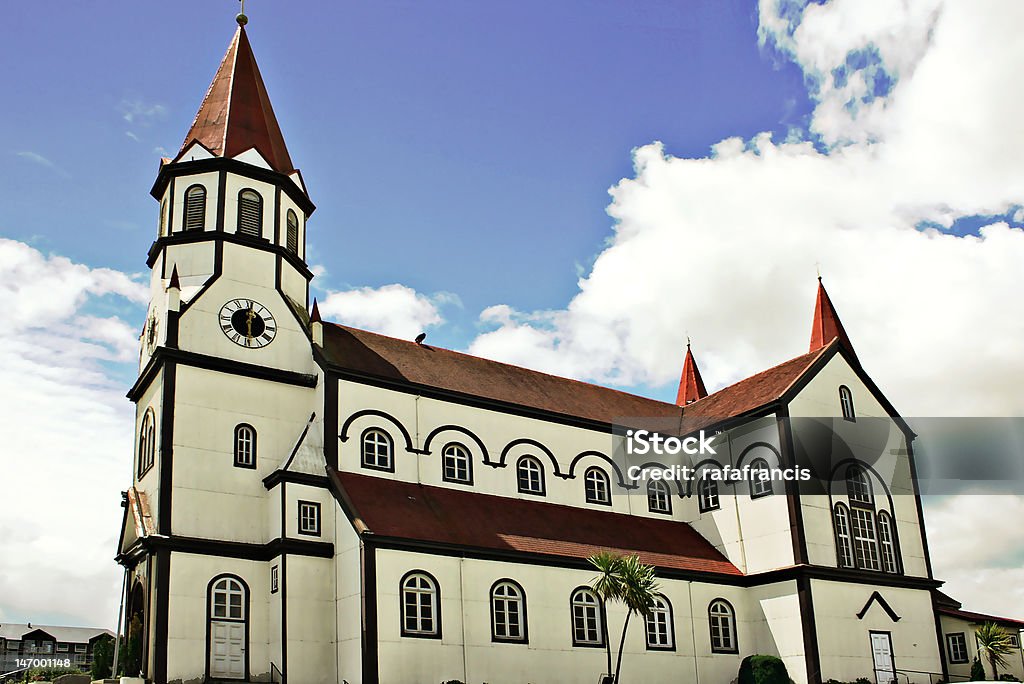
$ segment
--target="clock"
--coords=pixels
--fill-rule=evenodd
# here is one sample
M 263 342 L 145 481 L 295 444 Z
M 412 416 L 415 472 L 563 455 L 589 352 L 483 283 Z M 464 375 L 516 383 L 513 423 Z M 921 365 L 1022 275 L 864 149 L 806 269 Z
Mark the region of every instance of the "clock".
M 219 324 L 222 331 L 231 341 L 241 346 L 249 348 L 261 348 L 271 343 L 276 335 L 277 325 L 272 313 L 262 304 L 246 298 L 240 298 L 229 301 L 221 308 L 219 316 Z

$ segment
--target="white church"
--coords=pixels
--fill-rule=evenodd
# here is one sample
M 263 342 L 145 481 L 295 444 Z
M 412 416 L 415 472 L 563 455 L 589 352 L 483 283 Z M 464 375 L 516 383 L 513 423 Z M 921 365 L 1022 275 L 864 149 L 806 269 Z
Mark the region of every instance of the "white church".
M 914 475 L 913 434 L 862 367 L 820 282 L 809 351 L 709 395 L 688 349 L 676 403 L 668 403 L 321 320 L 310 299 L 305 237 L 314 205 L 287 150 L 240 16 L 239 25 L 177 156 L 162 160 L 151 194 L 159 203 L 158 232 L 148 254 L 153 293 L 140 343 L 139 375 L 128 396 L 135 403 L 137 439 L 117 558 L 127 576 L 125 622 L 136 616 L 142 626 L 142 677 L 157 684 L 220 681 L 375 684 L 546 684 L 593 684 L 607 670 L 605 640 L 618 641 L 625 612 L 619 604 L 604 605 L 588 586 L 595 574 L 586 559 L 600 550 L 638 556 L 657 570 L 661 592 L 652 615 L 634 620 L 625 642 L 622 679 L 634 682 L 732 683 L 747 654 L 778 655 L 797 684 L 839 680 L 930 682 L 949 675 L 951 644 L 943 630 L 944 603 L 932 572 Z M 630 480 L 615 454 L 615 427 L 630 418 L 721 431 L 729 446 L 699 463 L 697 484 Z M 778 468 L 794 465 L 800 445 L 785 419 L 822 418 L 847 442 L 872 418 L 891 425 L 880 461 L 840 460 L 816 475 L 827 483 L 818 493 L 797 490 L 795 482 L 719 483 L 708 473 L 729 467 Z

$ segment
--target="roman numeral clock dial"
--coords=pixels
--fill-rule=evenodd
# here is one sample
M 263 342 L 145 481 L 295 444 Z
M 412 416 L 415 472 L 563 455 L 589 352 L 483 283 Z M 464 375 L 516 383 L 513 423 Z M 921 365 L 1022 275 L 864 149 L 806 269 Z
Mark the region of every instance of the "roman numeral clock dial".
M 276 335 L 277 327 L 275 319 L 269 310 L 259 303 L 249 299 L 241 298 L 229 301 L 220 309 L 219 322 L 222 332 L 234 343 L 247 348 L 261 348 L 271 343 Z

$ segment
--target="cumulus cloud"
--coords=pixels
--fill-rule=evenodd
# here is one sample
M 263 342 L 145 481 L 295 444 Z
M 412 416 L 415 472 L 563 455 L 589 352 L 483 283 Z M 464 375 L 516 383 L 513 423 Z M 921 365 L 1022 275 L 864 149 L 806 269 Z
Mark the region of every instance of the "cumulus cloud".
M 140 315 L 137 305 L 147 301 L 147 289 L 128 275 L 107 269 L 93 269 L 61 257 L 47 256 L 20 242 L 0 239 L 0 307 L 4 312 L 4 324 L 0 329 L 0 415 L 3 421 L 4 506 L 0 507 L 0 536 L 7 548 L 0 556 L 0 614 L 13 621 L 49 616 L 75 624 L 115 623 L 119 573 L 112 561 L 121 516 L 119 491 L 130 478 L 132 407 L 124 398 L 125 386 L 112 378 L 108 364 L 131 360 L 137 352 L 138 332 L 119 317 L 91 315 L 87 309 L 98 303 L 118 305 Z
M 390 284 L 376 288 L 366 287 L 331 293 L 319 304 L 320 312 L 326 319 L 364 329 L 400 338 L 411 338 L 431 327 L 441 324 L 444 320 L 439 309 L 445 304 L 457 302 L 455 296 L 448 293 L 425 295 L 401 284 Z

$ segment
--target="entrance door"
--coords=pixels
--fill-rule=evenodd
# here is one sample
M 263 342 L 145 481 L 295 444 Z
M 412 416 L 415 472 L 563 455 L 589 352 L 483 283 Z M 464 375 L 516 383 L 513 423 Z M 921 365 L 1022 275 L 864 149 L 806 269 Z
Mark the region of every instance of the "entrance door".
M 871 632 L 870 636 L 876 684 L 890 684 L 896 681 L 895 668 L 891 637 L 890 632 Z
M 222 577 L 214 580 L 210 588 L 210 619 L 208 637 L 209 665 L 209 677 L 219 679 L 244 679 L 246 675 L 247 597 L 246 588 L 239 579 L 232 577 Z

